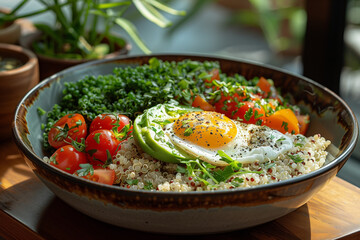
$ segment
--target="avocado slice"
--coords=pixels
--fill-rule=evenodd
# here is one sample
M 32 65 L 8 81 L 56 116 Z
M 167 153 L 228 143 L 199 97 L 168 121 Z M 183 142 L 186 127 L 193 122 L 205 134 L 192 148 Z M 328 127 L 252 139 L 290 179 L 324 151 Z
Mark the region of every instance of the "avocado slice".
M 135 140 L 146 153 L 159 160 L 172 163 L 180 163 L 181 160 L 185 160 L 194 159 L 194 157 L 188 154 L 173 144 L 168 136 L 163 132 L 163 126 L 174 121 L 182 115 L 188 112 L 195 111 L 202 111 L 201 109 L 192 107 L 179 105 L 176 103 L 169 103 L 167 104 L 160 104 L 148 109 L 141 115 L 136 118 L 134 122 L 134 133 L 133 135 Z

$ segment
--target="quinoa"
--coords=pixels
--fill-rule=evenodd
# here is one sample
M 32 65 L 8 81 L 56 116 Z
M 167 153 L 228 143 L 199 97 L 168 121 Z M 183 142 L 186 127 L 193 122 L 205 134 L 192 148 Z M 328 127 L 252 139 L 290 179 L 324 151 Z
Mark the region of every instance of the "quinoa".
M 132 137 L 121 144 L 121 148 L 116 155 L 113 163 L 108 166 L 115 171 L 116 175 L 115 185 L 131 189 L 135 189 L 156 190 L 166 192 L 182 192 L 195 191 L 220 190 L 238 188 L 245 188 L 277 182 L 293 178 L 297 176 L 309 173 L 320 168 L 324 165 L 327 154 L 326 149 L 331 143 L 319 134 L 307 138 L 301 135 L 292 135 L 288 134 L 294 141 L 294 147 L 287 152 L 278 156 L 276 159 L 262 163 L 256 162 L 249 164 L 244 164 L 242 167 L 250 171 L 256 171 L 259 173 L 245 173 L 235 175 L 223 182 L 216 184 L 210 179 L 208 181 L 214 184 L 206 185 L 194 177 L 178 171 L 178 164 L 172 163 L 168 163 L 157 160 L 146 153 L 140 148 Z

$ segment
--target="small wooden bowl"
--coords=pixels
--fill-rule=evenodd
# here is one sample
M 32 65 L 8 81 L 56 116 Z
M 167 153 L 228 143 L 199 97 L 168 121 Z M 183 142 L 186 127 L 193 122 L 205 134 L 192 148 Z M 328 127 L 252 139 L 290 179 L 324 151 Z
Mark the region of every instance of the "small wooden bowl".
M 11 124 L 15 109 L 18 103 L 25 94 L 39 82 L 39 78 L 38 61 L 35 55 L 30 51 L 18 46 L 10 44 L 4 44 L 0 43 L 0 56 L 10 58 L 14 58 L 20 60 L 23 64 L 23 65 L 12 70 L 0 71 L 0 141 L 11 137 Z

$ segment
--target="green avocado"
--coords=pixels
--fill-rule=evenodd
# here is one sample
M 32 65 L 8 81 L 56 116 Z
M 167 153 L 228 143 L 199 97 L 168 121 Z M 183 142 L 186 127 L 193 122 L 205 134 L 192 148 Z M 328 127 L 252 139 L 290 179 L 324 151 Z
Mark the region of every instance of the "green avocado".
M 176 103 L 168 103 L 166 104 L 160 104 L 146 110 L 143 114 L 135 118 L 134 125 L 134 139 L 146 153 L 159 160 L 172 163 L 178 163 L 182 160 L 194 159 L 195 158 L 175 146 L 164 132 L 162 127 L 172 122 L 187 112 L 196 111 L 202 111 L 201 109 L 192 107 L 179 105 Z

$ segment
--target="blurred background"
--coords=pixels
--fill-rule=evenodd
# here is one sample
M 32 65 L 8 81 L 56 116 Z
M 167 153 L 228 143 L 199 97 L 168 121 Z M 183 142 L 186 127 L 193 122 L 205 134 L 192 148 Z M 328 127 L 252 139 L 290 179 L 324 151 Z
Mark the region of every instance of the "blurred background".
M 130 9 L 126 14 L 126 18 L 136 27 L 138 36 L 152 53 L 198 53 L 246 59 L 278 67 L 294 73 L 304 75 L 326 86 L 343 97 L 360 120 L 360 0 L 339 1 L 335 0 L 197 0 L 182 0 L 180 1 L 162 1 L 172 8 L 186 11 L 186 16 L 177 16 L 173 14 L 163 14 L 173 24 L 169 27 L 162 28 L 145 18 L 137 12 Z M 339 173 L 338 176 L 360 187 L 360 149 L 359 145 L 352 156 Z M 144 54 L 144 50 L 123 28 L 119 27 L 111 30 L 122 36 L 132 46 L 127 55 Z M 45 0 L 29 0 L 18 14 L 26 14 L 42 8 L 41 2 L 50 2 Z M 54 16 L 49 12 L 26 17 L 29 21 L 38 23 L 54 21 Z M 0 0 L 0 8 L 7 8 L 12 9 L 23 1 L 17 0 Z M 24 24 L 22 31 L 23 36 L 33 30 L 31 24 Z

